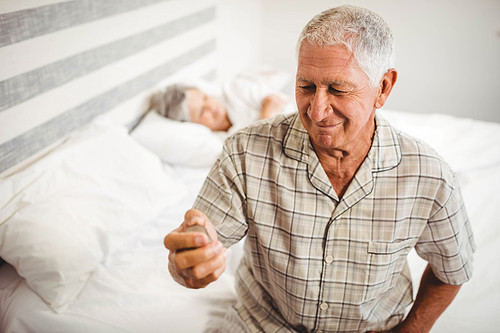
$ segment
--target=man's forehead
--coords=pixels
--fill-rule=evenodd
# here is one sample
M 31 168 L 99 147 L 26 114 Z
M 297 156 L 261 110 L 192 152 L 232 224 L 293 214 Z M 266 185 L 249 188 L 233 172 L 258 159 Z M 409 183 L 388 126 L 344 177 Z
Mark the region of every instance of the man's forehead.
M 301 47 L 299 51 L 297 74 L 297 81 L 307 81 L 319 83 L 327 85 L 346 86 L 353 86 L 352 75 L 363 73 L 363 76 L 366 76 L 351 52 L 345 45 L 335 45 L 319 46 L 305 42 Z
M 327 86 L 344 87 L 354 87 L 358 84 L 352 81 L 351 77 L 348 72 L 326 71 L 311 73 L 307 71 L 301 71 L 299 67 L 297 72 L 296 81 L 297 83 L 308 84 L 312 83 L 319 84 Z
M 307 56 L 323 54 L 327 54 L 329 57 L 333 57 L 339 59 L 348 60 L 352 58 L 353 54 L 349 48 L 344 44 L 320 45 L 314 43 L 310 43 L 305 40 L 300 47 L 298 53 L 299 59 L 302 57 Z

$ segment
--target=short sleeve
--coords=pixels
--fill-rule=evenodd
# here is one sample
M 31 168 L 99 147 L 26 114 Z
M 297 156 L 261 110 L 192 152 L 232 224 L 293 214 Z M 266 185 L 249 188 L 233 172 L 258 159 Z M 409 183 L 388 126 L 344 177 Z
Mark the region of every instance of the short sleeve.
M 418 254 L 429 263 L 434 273 L 442 282 L 453 285 L 460 285 L 467 281 L 471 278 L 473 269 L 473 254 L 476 248 L 473 236 L 471 225 L 467 214 L 458 183 L 454 176 L 454 182 L 451 187 L 449 198 L 439 210 L 431 216 L 423 233 L 415 247 Z
M 240 153 L 230 154 L 226 140 L 223 151 L 219 158 L 211 169 L 194 203 L 193 208 L 200 210 L 205 214 L 216 227 L 219 239 L 226 248 L 241 240 L 246 235 L 247 227 L 245 212 L 245 193 L 244 174 L 242 164 L 239 160 Z

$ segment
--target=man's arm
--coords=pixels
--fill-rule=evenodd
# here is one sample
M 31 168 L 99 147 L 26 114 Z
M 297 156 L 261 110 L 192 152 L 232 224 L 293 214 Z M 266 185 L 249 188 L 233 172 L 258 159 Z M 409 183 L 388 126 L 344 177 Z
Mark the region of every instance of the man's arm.
M 412 332 L 419 332 L 417 333 L 429 332 L 437 319 L 445 310 L 453 300 L 461 287 L 460 285 L 450 285 L 442 282 L 435 276 L 428 264 L 422 276 L 422 278 L 415 302 L 406 319 L 393 330 L 401 333 Z

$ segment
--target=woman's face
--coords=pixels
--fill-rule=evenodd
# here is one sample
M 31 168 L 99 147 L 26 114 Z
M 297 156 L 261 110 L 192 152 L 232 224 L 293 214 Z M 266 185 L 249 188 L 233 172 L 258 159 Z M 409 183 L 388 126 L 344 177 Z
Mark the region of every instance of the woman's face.
M 228 117 L 227 111 L 220 101 L 213 97 L 208 95 L 197 89 L 189 89 L 187 93 L 189 114 L 192 122 L 204 125 L 214 131 L 227 131 L 232 125 Z

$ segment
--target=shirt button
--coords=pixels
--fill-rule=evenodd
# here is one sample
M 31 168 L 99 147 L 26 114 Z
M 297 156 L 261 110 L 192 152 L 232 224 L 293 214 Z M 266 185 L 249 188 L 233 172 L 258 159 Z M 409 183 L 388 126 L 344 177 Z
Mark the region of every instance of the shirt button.
M 320 305 L 320 309 L 324 311 L 326 311 L 328 308 L 329 307 L 327 303 L 323 303 Z
M 325 257 L 325 260 L 327 264 L 328 264 L 332 263 L 334 259 L 333 256 L 329 255 Z

